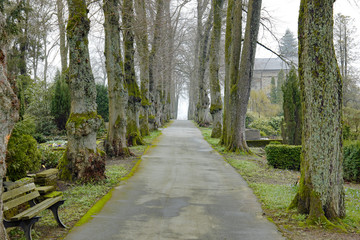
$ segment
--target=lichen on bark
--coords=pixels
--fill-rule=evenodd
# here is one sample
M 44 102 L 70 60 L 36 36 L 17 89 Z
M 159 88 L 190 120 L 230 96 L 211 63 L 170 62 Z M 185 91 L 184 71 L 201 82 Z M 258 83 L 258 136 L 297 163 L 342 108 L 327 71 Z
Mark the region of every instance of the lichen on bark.
M 128 102 L 128 95 L 125 83 L 120 45 L 120 28 L 118 7 L 120 4 L 119 0 L 105 0 L 103 9 L 105 18 L 104 28 L 105 30 L 105 46 L 106 68 L 108 80 L 109 104 L 109 125 L 107 137 L 104 143 L 106 152 L 109 156 L 114 157 L 121 156 L 125 157 L 131 154 L 127 146 L 126 135 L 126 129 L 127 123 L 126 110 Z
M 308 222 L 313 223 L 320 219 L 337 220 L 345 216 L 344 195 L 342 167 L 342 82 L 335 55 L 333 43 L 333 0 L 324 0 L 320 1 L 310 0 L 302 0 L 300 5 L 299 24 L 299 75 L 302 98 L 303 125 L 301 171 L 300 185 L 299 190 L 290 207 L 297 207 L 300 213 L 309 214 Z
M 217 0 L 212 2 L 214 14 L 213 21 L 213 28 L 211 36 L 210 51 L 210 89 L 211 99 L 210 112 L 213 118 L 213 127 L 211 135 L 212 138 L 221 138 L 222 122 L 222 102 L 220 89 L 219 76 L 219 56 L 221 33 L 222 11 L 223 6 L 224 2 L 223 0 Z
M 129 96 L 128 100 L 127 117 L 127 134 L 128 144 L 133 146 L 140 145 L 144 144 L 140 131 L 140 125 L 139 121 L 141 100 L 141 95 L 139 87 L 136 81 L 134 61 L 134 34 L 132 29 L 133 25 L 134 9 L 132 0 L 124 0 L 122 7 L 123 32 L 124 50 L 124 68 L 125 80 Z
M 15 123 L 19 117 L 18 108 L 19 110 L 19 103 L 16 94 L 15 94 L 7 77 L 7 54 L 6 50 L 8 45 L 8 41 L 9 41 L 7 33 L 5 30 L 6 26 L 5 16 L 1 8 L 0 11 L 0 35 L 2 36 L 0 39 L 0 124 L 0 187 L 0 239 L 8 240 L 8 237 L 6 231 L 3 225 L 3 215 L 2 208 L 3 210 L 2 193 L 3 189 L 2 186 L 6 171 L 6 165 L 5 161 L 7 145 L 10 138 L 10 135 Z
M 150 134 L 149 125 L 149 119 L 148 121 L 149 114 L 149 110 L 151 105 L 150 101 L 149 88 L 149 53 L 147 29 L 147 23 L 145 5 L 145 0 L 136 0 L 135 3 L 136 18 L 135 37 L 137 46 L 137 50 L 139 54 L 140 58 L 140 71 L 141 93 L 141 110 L 140 127 L 140 131 L 142 136 L 146 136 Z
M 68 81 L 71 98 L 71 112 L 66 126 L 68 138 L 68 142 L 66 151 L 59 164 L 60 175 L 66 180 L 77 181 L 75 180 L 86 181 L 97 181 L 105 178 L 105 157 L 97 150 L 96 143 L 96 134 L 101 124 L 102 120 L 100 116 L 96 114 L 96 92 L 95 81 L 91 70 L 88 47 L 88 35 L 90 28 L 90 21 L 87 16 L 88 11 L 85 0 L 68 0 L 69 10 L 69 18 L 67 28 L 67 32 L 70 54 L 70 59 Z
M 230 66 L 230 100 L 231 120 L 230 129 L 228 125 L 228 149 L 231 151 L 238 152 L 251 153 L 251 152 L 246 143 L 245 134 L 245 123 L 247 107 L 250 94 L 250 90 L 254 64 L 257 40 L 260 21 L 260 15 L 262 0 L 250 0 L 248 4 L 248 10 L 243 47 L 241 50 L 240 68 L 238 70 L 240 46 L 239 40 L 241 43 L 241 28 L 238 27 L 239 21 L 241 22 L 241 17 L 236 16 L 242 12 L 241 1 L 234 1 L 234 14 L 235 18 L 234 27 L 234 31 L 232 37 L 232 52 Z

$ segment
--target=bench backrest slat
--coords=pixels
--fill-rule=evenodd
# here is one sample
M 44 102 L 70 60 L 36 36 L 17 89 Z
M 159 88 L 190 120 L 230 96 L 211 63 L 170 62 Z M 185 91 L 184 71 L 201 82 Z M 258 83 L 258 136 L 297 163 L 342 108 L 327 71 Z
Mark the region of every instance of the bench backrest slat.
M 25 185 L 14 189 L 7 192 L 4 192 L 2 198 L 5 203 L 6 201 L 17 197 L 18 196 L 23 194 L 27 192 L 33 191 L 36 187 L 34 183 L 30 183 Z
M 6 211 L 10 209 L 18 206 L 22 204 L 30 201 L 40 196 L 39 192 L 38 191 L 34 191 L 30 193 L 19 197 L 9 201 L 5 203 L 4 204 L 4 211 Z

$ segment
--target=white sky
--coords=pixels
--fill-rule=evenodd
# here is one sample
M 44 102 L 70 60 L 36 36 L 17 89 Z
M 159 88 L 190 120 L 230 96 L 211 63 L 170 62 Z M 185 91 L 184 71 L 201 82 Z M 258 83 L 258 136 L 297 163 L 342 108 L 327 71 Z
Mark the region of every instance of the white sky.
M 298 13 L 300 4 L 300 0 L 277 0 L 273 1 L 267 0 L 263 0 L 263 9 L 267 11 L 269 16 L 271 16 L 273 24 L 272 29 L 277 38 L 281 38 L 284 34 L 288 27 L 297 37 L 297 29 Z M 334 11 L 334 15 L 338 13 L 351 17 L 355 19 L 354 26 L 358 29 L 357 33 L 360 37 L 360 1 L 357 7 L 355 3 L 359 0 L 336 0 L 335 5 Z M 277 44 L 273 37 L 269 36 L 269 34 L 263 31 L 259 31 L 259 41 L 264 44 L 273 48 L 277 46 Z M 277 57 L 266 50 L 262 48 L 257 48 L 257 57 Z

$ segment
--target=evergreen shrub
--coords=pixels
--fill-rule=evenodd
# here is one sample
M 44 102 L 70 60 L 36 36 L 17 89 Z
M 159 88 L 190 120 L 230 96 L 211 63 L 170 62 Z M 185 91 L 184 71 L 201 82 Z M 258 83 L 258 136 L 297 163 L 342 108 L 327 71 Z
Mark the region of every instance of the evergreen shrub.
M 6 157 L 7 171 L 6 175 L 11 181 L 15 181 L 27 176 L 27 172 L 34 172 L 40 170 L 40 164 L 41 154 L 38 148 L 37 141 L 31 136 L 35 131 L 35 124 L 33 118 L 25 115 L 23 121 L 16 123 L 11 136 L 9 140 Z
M 270 144 L 265 147 L 265 150 L 268 163 L 268 164 L 276 168 L 285 169 L 295 170 L 299 170 L 300 168 L 300 164 L 301 146 L 288 145 Z
M 345 142 L 343 150 L 344 155 L 343 156 L 344 161 L 343 162 L 343 167 L 344 175 L 343 173 L 344 180 L 354 182 L 360 182 L 360 141 L 354 141 L 350 142 Z

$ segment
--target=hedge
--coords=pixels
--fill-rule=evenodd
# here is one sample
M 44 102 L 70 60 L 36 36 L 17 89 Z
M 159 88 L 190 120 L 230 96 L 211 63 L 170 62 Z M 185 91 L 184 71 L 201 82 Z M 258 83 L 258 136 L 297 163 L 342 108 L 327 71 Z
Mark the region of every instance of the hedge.
M 276 140 L 270 139 L 268 140 L 248 140 L 246 141 L 248 146 L 249 147 L 265 147 L 269 144 L 273 143 L 274 142 L 280 142 L 281 144 L 282 140 Z
M 285 169 L 300 170 L 300 162 L 301 146 L 283 145 L 279 145 L 271 144 L 265 147 L 268 164 L 276 168 Z M 360 183 L 360 141 L 354 141 L 350 142 L 345 142 L 343 148 L 343 176 L 345 181 L 356 182 Z
M 285 169 L 295 170 L 299 170 L 300 168 L 300 164 L 301 146 L 288 145 L 270 144 L 265 147 L 265 148 L 268 164 L 276 168 Z
M 354 141 L 352 142 L 347 142 L 344 144 L 343 153 L 344 151 L 343 160 L 344 158 L 343 164 L 343 168 L 344 172 L 343 176 L 345 181 L 358 182 L 360 182 L 360 141 Z

